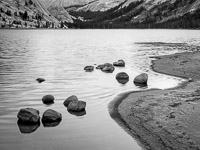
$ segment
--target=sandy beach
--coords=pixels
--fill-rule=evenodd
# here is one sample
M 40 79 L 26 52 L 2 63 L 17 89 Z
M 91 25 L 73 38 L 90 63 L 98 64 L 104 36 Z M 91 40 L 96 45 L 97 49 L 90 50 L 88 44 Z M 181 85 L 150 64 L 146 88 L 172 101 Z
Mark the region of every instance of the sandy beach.
M 186 53 L 178 53 L 173 55 L 161 56 L 155 58 L 152 62 L 152 69 L 157 72 L 174 76 L 180 77 L 186 79 L 184 83 L 177 87 L 170 89 L 163 90 L 157 89 L 153 89 L 151 90 L 125 93 L 118 96 L 115 100 L 110 103 L 109 108 L 111 117 L 121 126 L 132 136 L 136 139 L 143 149 L 154 150 L 196 150 L 200 149 L 200 80 L 200 52 L 188 52 Z

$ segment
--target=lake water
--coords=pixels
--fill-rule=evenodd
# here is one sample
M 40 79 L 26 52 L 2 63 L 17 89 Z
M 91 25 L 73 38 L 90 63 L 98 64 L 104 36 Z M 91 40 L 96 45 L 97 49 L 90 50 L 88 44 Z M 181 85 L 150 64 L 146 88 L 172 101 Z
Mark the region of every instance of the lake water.
M 183 81 L 182 79 L 156 73 L 151 70 L 151 60 L 150 56 L 155 56 L 167 54 L 172 54 L 176 52 L 193 51 L 200 50 L 200 31 L 186 30 L 0 30 L 0 150 L 7 150 L 13 149 L 18 150 L 67 150 L 122 150 L 139 150 L 141 149 L 137 142 L 130 136 L 110 117 L 108 109 L 108 104 L 119 94 L 127 91 L 142 90 L 149 88 L 158 88 L 163 89 L 173 87 Z M 49 109 L 53 109 L 61 113 L 63 118 L 60 124 L 54 127 L 45 127 L 41 124 L 37 127 L 18 126 L 17 121 L 17 114 L 20 108 L 29 107 L 38 109 L 41 117 L 45 110 Z M 86 110 L 86 114 L 82 116 L 70 114 L 64 106 L 63 101 L 71 95 L 76 95 L 79 99 L 87 102 Z M 102 64 L 107 62 L 112 63 L 122 58 L 127 63 L 125 68 L 116 68 L 113 73 L 104 73 L 96 69 L 92 72 L 86 72 L 82 69 L 87 65 L 94 65 Z M 148 87 L 139 87 L 133 84 L 134 77 L 145 72 L 149 75 Z M 117 73 L 122 71 L 129 73 L 130 79 L 127 84 L 119 84 L 115 78 Z M 55 104 L 48 106 L 43 104 L 41 100 L 45 94 L 52 94 L 55 98 Z M 47 80 L 40 84 L 34 80 L 39 77 L 45 78 Z M 23 133 L 23 129 L 31 133 Z

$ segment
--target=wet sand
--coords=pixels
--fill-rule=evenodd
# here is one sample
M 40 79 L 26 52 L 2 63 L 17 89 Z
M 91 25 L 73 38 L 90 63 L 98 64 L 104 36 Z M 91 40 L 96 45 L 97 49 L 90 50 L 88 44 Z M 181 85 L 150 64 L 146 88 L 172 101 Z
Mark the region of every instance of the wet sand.
M 162 56 L 156 57 L 156 60 L 152 60 L 152 69 L 157 72 L 183 78 L 187 80 L 181 85 L 177 87 L 170 89 L 165 90 L 155 89 L 144 91 L 133 92 L 125 93 L 120 95 L 113 101 L 109 105 L 110 114 L 113 119 L 121 126 L 132 136 L 136 139 L 143 149 L 154 150 L 196 150 L 200 149 L 200 79 L 200 52 L 189 52 L 185 53 L 180 53 L 172 55 Z

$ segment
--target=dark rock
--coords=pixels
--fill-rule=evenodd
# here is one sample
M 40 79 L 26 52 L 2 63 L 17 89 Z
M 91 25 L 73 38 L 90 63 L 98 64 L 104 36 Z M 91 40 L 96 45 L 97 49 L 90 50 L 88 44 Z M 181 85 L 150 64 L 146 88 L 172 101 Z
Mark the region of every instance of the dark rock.
M 99 65 L 95 68 L 98 69 L 103 69 L 105 67 L 103 63 L 102 65 Z
M 50 104 L 54 103 L 54 96 L 50 95 L 47 95 L 43 96 L 42 100 L 44 104 Z
M 32 133 L 37 130 L 40 125 L 40 122 L 39 122 L 35 124 L 26 124 L 22 122 L 21 122 L 19 119 L 17 123 L 19 128 L 19 129 L 21 133 L 28 134 Z
M 112 64 L 107 63 L 103 65 L 105 66 L 102 68 L 102 71 L 108 73 L 112 73 L 115 69 Z
M 95 68 L 98 69 L 100 69 L 104 72 L 108 73 L 112 73 L 115 69 L 112 64 L 108 63 L 104 63 L 106 64 L 98 65 L 99 66 Z
M 82 116 L 86 115 L 86 111 L 84 110 L 84 111 L 77 112 L 71 111 L 67 111 L 71 114 L 77 116 Z
M 124 67 L 125 67 L 125 62 L 122 60 L 118 60 L 118 62 L 115 62 L 114 61 L 113 66 Z
M 37 78 L 36 81 L 38 81 L 40 83 L 44 82 L 46 80 L 43 78 Z
M 147 84 L 148 79 L 148 75 L 145 73 L 143 73 L 135 77 L 134 82 L 135 83 L 143 84 Z
M 116 75 L 116 79 L 124 79 L 129 80 L 129 78 L 128 74 L 124 72 L 121 72 Z
M 92 66 L 87 66 L 83 69 L 88 72 L 92 72 L 94 69 L 94 67 Z
M 68 111 L 73 112 L 78 112 L 85 111 L 86 103 L 87 102 L 81 101 L 73 101 L 70 103 L 69 104 L 67 108 L 68 108 Z
M 73 101 L 78 101 L 78 100 L 77 96 L 73 95 L 69 97 L 64 101 L 63 105 L 64 104 L 67 108 L 69 104 L 69 103 Z
M 18 113 L 17 118 L 18 116 L 19 121 L 25 124 L 36 124 L 40 121 L 39 112 L 38 110 L 31 108 L 22 108 Z
M 42 123 L 45 124 L 45 123 L 58 122 L 62 120 L 62 116 L 60 112 L 59 114 L 57 111 L 50 109 L 46 110 L 43 114 L 42 119 Z

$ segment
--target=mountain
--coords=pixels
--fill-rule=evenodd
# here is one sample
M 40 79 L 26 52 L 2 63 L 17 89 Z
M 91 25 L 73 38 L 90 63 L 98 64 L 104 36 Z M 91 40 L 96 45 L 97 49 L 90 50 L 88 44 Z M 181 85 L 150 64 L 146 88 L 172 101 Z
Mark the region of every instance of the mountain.
M 73 24 L 68 24 L 69 27 L 78 28 L 200 28 L 200 0 L 125 0 L 120 2 L 118 5 L 114 6 L 109 9 L 105 11 L 97 11 L 99 12 L 92 11 L 87 11 L 84 9 L 79 8 L 72 10 L 68 9 L 69 15 L 73 16 L 74 22 Z M 85 7 L 87 6 L 82 6 Z
M 48 28 L 94 28 L 200 28 L 200 0 L 0 0 L 0 27 L 4 27 L 8 28 L 12 27 L 33 28 L 43 27 Z

